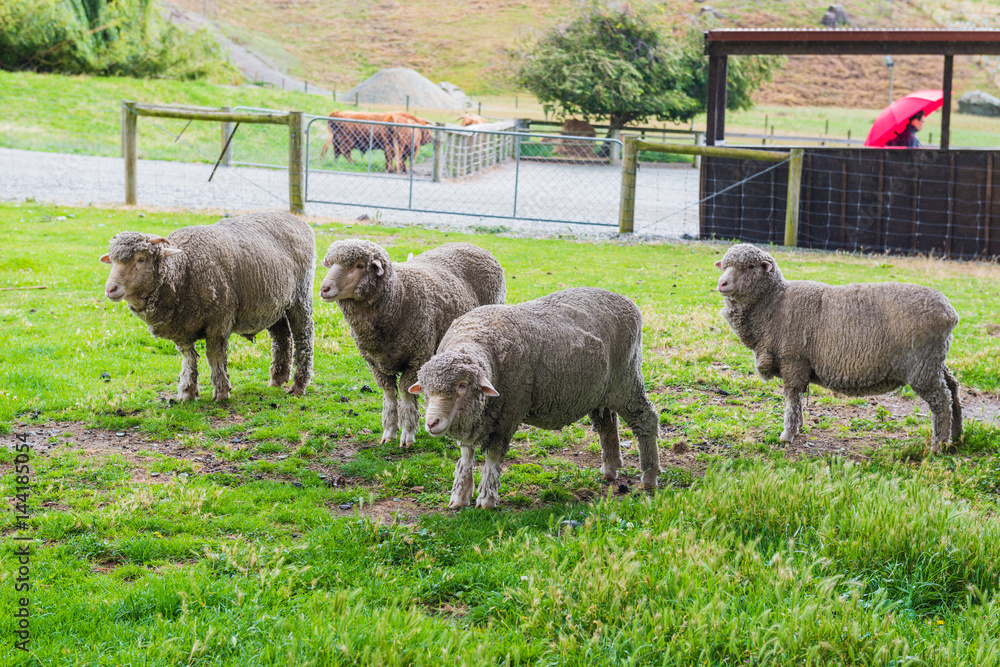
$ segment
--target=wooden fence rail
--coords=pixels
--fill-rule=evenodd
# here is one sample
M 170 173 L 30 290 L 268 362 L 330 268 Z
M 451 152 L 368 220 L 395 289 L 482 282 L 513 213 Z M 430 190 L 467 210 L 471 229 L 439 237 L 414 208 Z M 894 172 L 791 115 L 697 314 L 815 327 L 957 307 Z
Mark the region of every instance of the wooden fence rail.
M 122 101 L 122 153 L 125 164 L 125 199 L 127 205 L 137 205 L 138 116 L 223 123 L 223 145 L 227 146 L 228 135 L 232 133 L 232 125 L 240 123 L 287 125 L 289 129 L 289 171 L 288 182 L 290 211 L 294 213 L 304 213 L 305 154 L 304 127 L 304 114 L 300 112 L 260 113 L 234 113 L 225 109 L 185 106 L 142 104 L 132 101 Z M 224 161 L 227 149 L 223 149 L 220 162 Z

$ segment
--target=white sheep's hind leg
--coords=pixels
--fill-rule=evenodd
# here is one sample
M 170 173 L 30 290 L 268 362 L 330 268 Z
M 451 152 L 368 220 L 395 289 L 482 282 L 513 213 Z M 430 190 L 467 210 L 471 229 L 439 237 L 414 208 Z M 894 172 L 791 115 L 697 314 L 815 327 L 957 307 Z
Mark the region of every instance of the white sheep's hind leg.
M 198 385 L 198 355 L 194 343 L 183 345 L 179 343 L 175 345 L 182 356 L 182 361 L 180 377 L 178 389 L 178 400 L 184 401 L 197 399 L 199 390 Z
M 398 422 L 400 429 L 400 447 L 405 447 L 414 444 L 416 432 L 419 424 L 419 395 L 409 393 L 406 389 L 417 382 L 417 370 L 402 372 L 400 378 L 401 396 L 398 411 Z
M 609 409 L 603 408 L 591 411 L 589 415 L 595 431 L 599 437 L 602 455 L 602 465 L 600 470 L 603 477 L 606 481 L 613 481 L 617 479 L 619 469 L 624 463 L 621 455 L 617 413 Z
M 279 387 L 288 381 L 291 374 L 292 358 L 292 339 L 287 316 L 283 315 L 280 319 L 268 329 L 271 340 L 271 346 L 272 360 L 270 368 L 270 387 Z
M 485 462 L 480 483 L 476 505 L 481 508 L 490 509 L 495 508 L 499 499 L 499 481 L 501 473 L 501 463 L 503 455 L 488 449 L 485 452 Z
M 474 447 L 468 446 L 458 443 L 461 450 L 461 456 L 456 464 L 453 485 L 448 509 L 458 509 L 470 505 L 474 484 L 474 468 L 475 464 Z
M 659 463 L 659 453 L 657 443 L 657 437 L 659 429 L 659 422 L 655 410 L 640 385 L 636 394 L 627 408 L 623 408 L 622 415 L 638 441 L 638 445 L 641 476 L 640 480 L 644 489 L 651 490 L 656 488 L 661 470 Z
M 784 389 L 785 406 L 784 425 L 783 430 L 779 437 L 780 441 L 788 443 L 792 442 L 798 433 L 803 423 L 802 404 L 802 395 L 805 390 L 786 381 Z
M 228 335 L 207 335 L 206 340 L 206 355 L 211 371 L 211 378 L 213 386 L 213 400 L 218 401 L 224 401 L 229 399 L 231 384 L 227 369 L 227 359 Z
M 391 389 L 383 389 L 384 394 L 383 399 L 382 421 L 383 431 L 381 442 L 382 444 L 392 441 L 395 437 L 398 430 L 397 417 L 398 408 L 397 395 L 397 390 L 393 388 Z
M 294 348 L 293 356 L 295 368 L 292 384 L 287 391 L 293 395 L 303 395 L 312 378 L 314 350 L 314 326 L 312 317 L 311 294 L 312 282 L 310 278 L 306 284 L 304 297 L 289 308 L 287 312 L 288 322 Z
M 944 375 L 939 373 L 935 377 L 925 380 L 916 380 L 910 384 L 915 393 L 928 403 L 932 414 L 933 428 L 931 454 L 936 454 L 940 452 L 943 445 L 947 444 L 952 434 L 952 421 L 953 415 L 952 394 L 945 379 Z

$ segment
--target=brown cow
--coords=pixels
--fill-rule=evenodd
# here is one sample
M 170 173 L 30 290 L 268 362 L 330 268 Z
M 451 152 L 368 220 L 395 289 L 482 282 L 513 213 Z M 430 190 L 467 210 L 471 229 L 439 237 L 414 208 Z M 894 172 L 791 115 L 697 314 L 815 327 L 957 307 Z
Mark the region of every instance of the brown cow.
M 474 113 L 468 112 L 463 115 L 459 120 L 459 124 L 464 127 L 477 124 L 488 124 L 489 122 L 484 118 Z
M 408 158 L 412 164 L 414 155 L 422 146 L 432 142 L 434 137 L 433 131 L 429 129 L 411 129 L 396 126 L 392 128 L 395 138 L 393 146 L 393 163 L 397 157 L 399 159 L 398 170 L 392 170 L 406 173 L 406 163 Z M 432 125 L 431 121 L 426 120 L 405 112 L 394 112 L 387 115 L 386 121 L 390 122 L 413 125 Z

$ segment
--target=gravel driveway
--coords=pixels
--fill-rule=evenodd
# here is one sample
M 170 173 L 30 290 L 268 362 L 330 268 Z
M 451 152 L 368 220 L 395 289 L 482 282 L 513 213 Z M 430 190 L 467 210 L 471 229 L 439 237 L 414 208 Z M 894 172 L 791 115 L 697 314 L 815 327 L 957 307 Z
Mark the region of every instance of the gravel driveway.
M 364 215 L 386 223 L 415 224 L 467 228 L 474 226 L 502 227 L 527 234 L 569 233 L 583 235 L 610 235 L 617 232 L 618 170 L 608 167 L 582 168 L 553 165 L 522 165 L 518 180 L 518 214 L 551 220 L 594 220 L 608 223 L 601 226 L 496 217 L 512 214 L 510 169 L 500 169 L 475 182 L 434 183 L 415 181 L 413 207 L 441 211 L 430 213 L 389 209 L 409 205 L 409 178 L 321 173 L 311 172 L 309 199 L 346 202 L 352 205 L 307 201 L 306 214 L 339 219 L 353 219 Z M 141 206 L 236 211 L 287 207 L 287 173 L 282 170 L 247 167 L 220 167 L 209 183 L 213 165 L 150 160 L 138 160 L 138 200 Z M 44 202 L 67 204 L 123 205 L 124 201 L 124 167 L 121 159 L 0 148 L 0 200 L 20 200 L 31 198 Z M 646 235 L 672 237 L 697 234 L 698 171 L 689 168 L 642 167 L 638 173 L 635 232 Z M 454 216 L 444 211 L 468 213 Z

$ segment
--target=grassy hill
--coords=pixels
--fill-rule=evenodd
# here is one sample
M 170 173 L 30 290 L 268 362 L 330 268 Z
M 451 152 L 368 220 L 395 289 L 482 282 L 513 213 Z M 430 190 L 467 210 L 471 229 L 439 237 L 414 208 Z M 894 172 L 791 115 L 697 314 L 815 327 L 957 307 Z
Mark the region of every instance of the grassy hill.
M 412 67 L 435 81 L 448 80 L 477 95 L 513 91 L 505 75 L 506 50 L 569 18 L 578 8 L 578 0 L 434 0 L 352 2 L 348 0 L 257 0 L 233 1 L 172 0 L 177 7 L 211 15 L 226 35 L 258 52 L 295 76 L 343 92 L 385 67 Z M 759 101 L 764 104 L 845 106 L 875 108 L 883 106 L 888 95 L 887 69 L 881 56 L 838 58 L 791 58 L 772 84 L 760 92 Z M 741 0 L 715 0 L 710 6 L 694 0 L 663 3 L 663 22 L 676 29 L 705 22 L 705 14 L 714 14 L 713 26 L 738 28 L 816 28 L 829 3 L 825 0 L 764 0 L 752 3 Z M 997 20 L 989 14 L 989 3 L 966 0 L 861 0 L 845 4 L 856 28 L 984 28 Z M 942 68 L 941 58 L 912 56 L 896 58 L 895 92 L 939 86 Z M 956 92 L 977 88 L 997 89 L 990 72 L 997 64 L 972 58 L 956 58 Z

